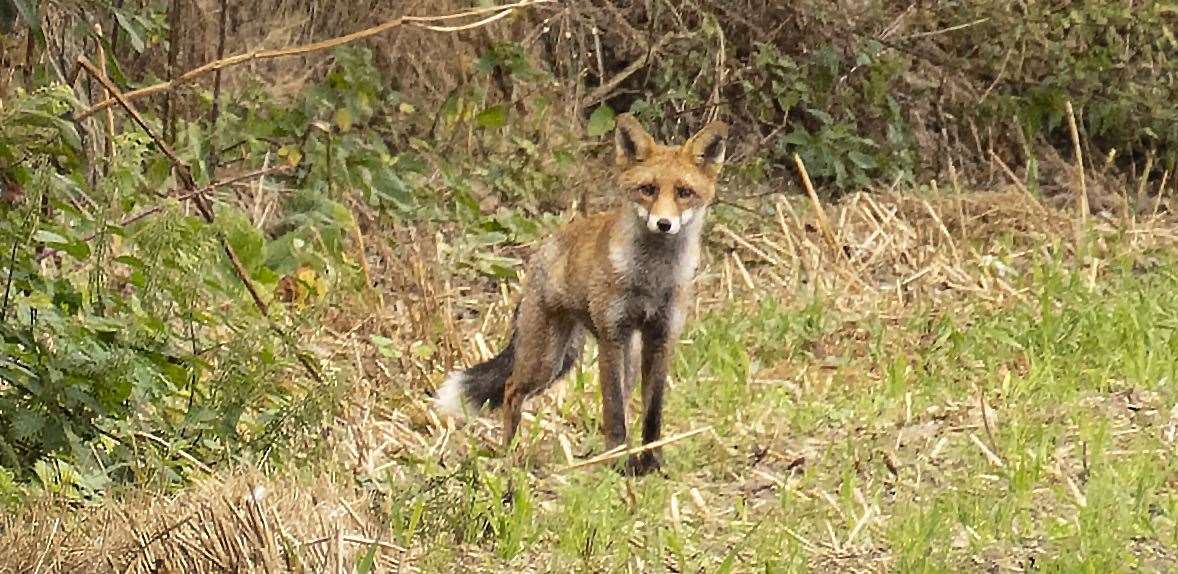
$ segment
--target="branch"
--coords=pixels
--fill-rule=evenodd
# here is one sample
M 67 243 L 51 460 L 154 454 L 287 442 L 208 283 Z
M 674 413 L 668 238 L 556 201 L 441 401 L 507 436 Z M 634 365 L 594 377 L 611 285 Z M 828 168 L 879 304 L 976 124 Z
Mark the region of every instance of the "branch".
M 488 24 L 506 16 L 516 9 L 554 2 L 556 0 L 521 0 L 515 3 L 492 7 L 475 9 L 459 13 L 437 16 L 402 16 L 373 27 L 342 36 L 304 45 L 286 48 L 262 50 L 239 54 L 207 63 L 170 80 L 128 92 L 122 95 L 128 102 L 162 92 L 167 92 L 207 74 L 226 68 L 256 61 L 296 56 L 326 50 L 371 37 L 404 25 L 439 32 L 454 32 L 473 28 Z M 119 102 L 114 98 L 108 98 L 74 115 L 77 120 L 84 119 Z M 466 25 L 442 26 L 428 23 L 483 15 L 488 13 L 493 14 Z
M 3 292 L 2 302 L 0 302 L 0 322 L 5 321 L 9 304 L 11 289 L 15 272 L 16 257 L 20 246 L 22 242 L 18 238 L 14 238 L 11 252 L 8 264 L 8 271 Z
M 220 69 L 214 73 L 212 106 L 210 114 L 209 125 L 214 134 L 217 130 L 220 111 L 220 102 L 222 83 L 222 74 Z M 217 51 L 217 59 L 223 59 L 225 51 L 226 25 L 228 6 L 228 0 L 220 0 L 220 20 L 219 37 Z M 210 146 L 207 162 L 207 169 L 210 179 L 215 178 L 220 155 L 217 146 Z
M 632 75 L 646 66 L 649 61 L 655 56 L 668 41 L 680 35 L 673 33 L 668 33 L 662 37 L 641 56 L 632 62 L 607 82 L 599 86 L 584 98 L 581 104 L 583 108 L 588 108 L 604 100 L 623 82 Z
M 134 121 L 152 140 L 178 171 L 182 182 L 186 189 L 195 190 L 195 182 L 188 167 L 162 139 L 156 135 L 150 126 L 142 116 L 129 102 L 126 96 L 84 56 L 80 56 L 78 60 L 79 66 L 96 79 L 112 94 L 113 100 L 118 102 L 128 113 Z

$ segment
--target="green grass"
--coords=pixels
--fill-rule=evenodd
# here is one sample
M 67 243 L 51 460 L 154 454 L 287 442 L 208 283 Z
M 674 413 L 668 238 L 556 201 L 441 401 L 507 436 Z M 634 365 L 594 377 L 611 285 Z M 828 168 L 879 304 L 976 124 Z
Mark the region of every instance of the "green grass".
M 1167 262 L 1143 274 L 1128 261 L 1116 263 L 1094 283 L 1058 264 L 1043 261 L 1012 282 L 1023 295 L 998 306 L 967 301 L 910 306 L 900 318 L 841 313 L 822 300 L 731 304 L 696 321 L 679 349 L 666 417 L 668 434 L 710 424 L 716 430 L 667 448 L 667 477 L 651 476 L 629 482 L 604 467 L 565 472 L 555 437 L 530 424 L 530 467 L 508 470 L 494 457 L 450 461 L 451 470 L 423 462 L 420 482 L 391 485 L 387 506 L 400 542 L 428 547 L 423 569 L 450 571 L 455 560 L 483 570 L 697 572 L 818 572 L 874 569 L 902 572 L 990 571 L 1085 572 L 1167 571 L 1178 567 L 1178 458 L 1173 440 L 1178 362 L 1178 266 Z M 601 450 L 597 429 L 599 405 L 591 373 L 576 379 L 561 411 L 544 415 L 567 422 L 583 448 Z M 980 417 L 982 396 L 992 411 L 986 422 Z M 999 457 L 991 461 L 970 435 Z M 703 510 L 693 502 L 693 487 L 704 501 Z

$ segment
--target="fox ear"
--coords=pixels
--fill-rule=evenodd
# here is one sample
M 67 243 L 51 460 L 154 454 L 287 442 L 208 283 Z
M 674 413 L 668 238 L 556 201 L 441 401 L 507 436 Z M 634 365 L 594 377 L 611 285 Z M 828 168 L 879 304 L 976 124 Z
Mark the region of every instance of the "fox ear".
M 617 116 L 616 121 L 615 139 L 616 149 L 616 161 L 619 166 L 626 167 L 644 160 L 648 158 L 654 146 L 654 140 L 634 117 L 628 113 Z
M 682 148 L 684 153 L 698 166 L 712 177 L 718 176 L 725 160 L 726 142 L 729 128 L 726 123 L 719 121 L 713 121 L 704 127 L 687 141 Z

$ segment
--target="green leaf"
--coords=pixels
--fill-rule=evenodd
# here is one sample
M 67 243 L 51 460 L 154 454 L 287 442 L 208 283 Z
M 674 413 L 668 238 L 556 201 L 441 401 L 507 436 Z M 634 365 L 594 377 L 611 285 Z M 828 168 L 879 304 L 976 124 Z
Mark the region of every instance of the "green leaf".
M 855 150 L 853 150 L 848 153 L 848 157 L 855 165 L 864 170 L 869 170 L 877 168 L 878 164 L 874 158 L 866 154 Z
M 613 130 L 615 126 L 615 111 L 607 104 L 602 104 L 590 116 L 587 127 L 587 132 L 590 137 L 598 137 L 607 133 Z
M 433 345 L 422 341 L 419 341 L 412 344 L 410 348 L 411 354 L 422 359 L 429 359 L 435 355 L 437 351 Z
M 380 354 L 386 358 L 394 359 L 398 358 L 402 355 L 401 351 L 397 348 L 396 343 L 391 339 L 379 335 L 371 334 L 370 340 Z
M 87 258 L 91 252 L 89 246 L 85 241 L 75 240 L 71 240 L 53 231 L 46 229 L 39 229 L 33 236 L 34 240 L 40 242 L 51 245 L 55 248 L 68 254 L 77 259 L 81 260 Z
M 335 121 L 341 132 L 346 132 L 350 130 L 353 124 L 353 117 L 350 109 L 346 107 L 341 107 L 336 110 L 335 115 Z
M 744 536 L 739 542 L 731 547 L 720 566 L 716 570 L 717 574 L 729 574 L 734 570 L 739 558 L 739 552 L 745 548 L 752 536 L 760 527 L 765 522 L 762 521 L 755 524 Z
M 485 109 L 475 117 L 475 123 L 479 126 L 486 129 L 494 129 L 502 127 L 507 123 L 507 110 L 505 106 L 501 105 L 496 105 Z
M 821 122 L 826 125 L 830 125 L 834 123 L 834 120 L 832 116 L 826 112 L 818 109 L 810 108 L 806 110 L 810 113 L 810 114 Z
M 58 233 L 45 229 L 38 229 L 32 238 L 36 241 L 56 245 L 60 245 L 68 243 L 70 241 Z
M 100 40 L 103 45 L 108 77 L 117 85 L 125 85 L 129 82 L 126 76 L 122 71 L 121 66 L 116 56 L 116 51 L 112 49 L 108 38 L 104 37 Z
M 54 122 L 64 142 L 74 151 L 80 151 L 82 148 L 82 142 L 74 124 L 61 118 L 55 118 Z
M 245 269 L 252 273 L 262 263 L 265 241 L 260 231 L 256 229 L 244 214 L 236 210 L 228 210 L 221 218 L 225 229 L 226 239 L 237 255 Z
M 74 241 L 59 246 L 60 250 L 68 254 L 72 257 L 78 260 L 83 260 L 89 257 L 91 253 L 89 245 L 84 241 Z
M 57 129 L 63 140 L 71 149 L 76 151 L 82 148 L 81 140 L 75 127 L 72 123 L 62 118 L 49 113 L 37 110 L 25 110 L 24 113 L 30 118 L 31 122 L 40 125 Z
M 391 169 L 381 169 L 375 174 L 372 189 L 374 195 L 384 201 L 388 202 L 401 211 L 408 212 L 414 208 L 414 198 L 412 192 L 401 178 Z M 349 225 L 351 220 L 349 215 Z
M 145 44 L 142 37 L 143 30 L 142 26 L 135 22 L 130 18 L 121 10 L 114 9 L 114 14 L 120 26 L 127 34 L 136 52 L 142 53 L 145 47 Z
M 266 244 L 265 265 L 277 273 L 285 274 L 291 273 L 296 269 L 301 260 L 297 252 L 296 241 L 296 233 L 288 233 Z
M 812 141 L 811 135 L 804 130 L 799 128 L 779 140 L 784 144 L 802 147 L 809 146 Z
M 36 411 L 24 409 L 19 409 L 14 413 L 11 425 L 11 430 L 15 438 L 19 440 L 26 441 L 36 439 L 40 434 L 45 424 L 45 420 L 42 414 Z
M 370 545 L 367 553 L 357 562 L 355 570 L 356 574 L 368 574 L 373 571 L 375 555 L 378 548 L 378 544 L 374 543 Z

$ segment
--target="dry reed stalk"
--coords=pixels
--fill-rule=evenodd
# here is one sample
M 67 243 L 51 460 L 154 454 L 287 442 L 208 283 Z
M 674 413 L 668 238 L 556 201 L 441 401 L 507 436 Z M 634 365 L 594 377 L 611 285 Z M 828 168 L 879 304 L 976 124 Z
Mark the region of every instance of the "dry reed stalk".
M 1070 475 L 1065 475 L 1065 481 L 1071 494 L 1076 502 L 1077 506 L 1081 508 L 1086 508 L 1088 504 L 1086 497 L 1080 490 L 1075 482 Z
M 1089 207 L 1084 165 L 1083 152 L 1072 103 L 1068 100 L 1065 104 L 1067 115 L 1069 131 L 1073 145 L 1079 184 L 1076 207 L 1078 211 L 1081 224 L 1086 226 L 1089 211 Z
M 960 265 L 961 261 L 954 239 L 945 225 L 941 217 L 936 212 L 931 204 L 926 200 L 922 200 L 923 205 L 936 224 L 938 229 L 942 234 L 948 243 L 952 255 L 955 263 Z
M 989 410 L 982 388 L 978 387 L 976 389 L 978 397 L 980 411 L 980 415 L 982 419 L 984 429 L 991 445 L 996 454 L 1000 456 L 1001 452 L 995 437 L 989 415 Z M 1008 372 L 1007 377 L 1010 377 Z
M 755 292 L 756 288 L 756 284 L 751 275 L 748 271 L 738 253 L 737 254 L 734 250 L 730 255 L 736 266 L 747 289 L 751 292 Z
M 815 191 L 806 169 L 804 163 L 798 154 L 794 154 L 794 160 L 805 189 L 815 211 L 820 231 L 832 249 L 841 252 L 837 239 L 833 231 L 825 210 Z
M 992 150 L 990 150 L 990 157 L 999 167 L 1001 171 L 1005 174 L 1015 187 L 1019 189 L 1022 193 L 1028 197 L 1031 197 L 1030 192 L 1023 182 L 999 156 Z
M 979 449 L 990 463 L 996 467 L 1001 468 L 1005 467 L 1003 460 L 999 457 L 974 433 L 969 433 L 968 437 Z
M 1159 185 L 1153 208 L 1153 217 L 1156 218 L 1158 214 L 1161 202 L 1165 192 L 1168 180 L 1170 174 L 1169 170 L 1165 170 Z
M 646 66 L 647 62 L 659 52 L 667 42 L 679 35 L 674 33 L 667 33 L 648 48 L 648 50 L 620 71 L 614 77 L 600 85 L 583 98 L 577 99 L 581 108 L 588 108 L 608 98 L 611 93 L 628 78 Z
M 758 248 L 754 245 L 725 226 L 721 224 L 716 227 L 716 230 L 735 242 L 737 244 L 743 247 L 767 262 L 782 267 L 786 267 L 786 264 L 781 260 L 773 256 Z
M 845 547 L 849 547 L 859 535 L 867 526 L 874 517 L 874 509 L 868 507 L 856 522 L 843 545 Z
M 105 155 L 112 160 L 116 154 L 116 148 L 114 144 L 115 128 L 113 110 L 107 108 L 105 115 L 105 124 L 107 135 L 104 140 L 106 148 Z M 105 76 L 107 73 L 106 58 L 105 49 L 102 42 L 103 36 L 103 29 L 101 24 L 95 24 L 94 29 L 96 36 L 99 40 L 96 44 L 97 54 L 99 62 L 99 69 Z M 110 91 L 104 88 L 103 92 L 105 98 L 109 99 L 113 96 Z
M 1141 204 L 1145 197 L 1145 191 L 1149 181 L 1149 175 L 1152 169 L 1155 160 L 1154 153 L 1147 154 L 1146 162 L 1137 186 L 1136 193 L 1136 205 L 1141 205 Z
M 354 217 L 352 226 L 356 241 L 356 256 L 359 261 L 366 291 L 372 292 L 375 289 L 372 283 L 371 277 L 372 275 L 366 254 L 366 245 L 364 235 L 360 227 L 358 219 Z
M 733 285 L 731 264 L 729 258 L 725 256 L 723 263 L 723 284 L 728 301 L 732 301 L 735 297 Z

